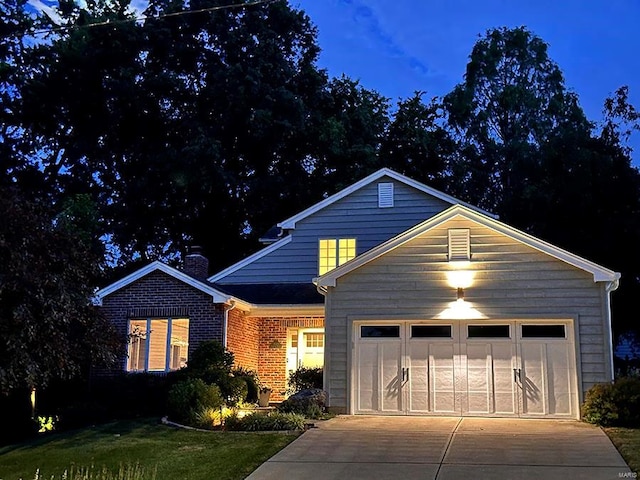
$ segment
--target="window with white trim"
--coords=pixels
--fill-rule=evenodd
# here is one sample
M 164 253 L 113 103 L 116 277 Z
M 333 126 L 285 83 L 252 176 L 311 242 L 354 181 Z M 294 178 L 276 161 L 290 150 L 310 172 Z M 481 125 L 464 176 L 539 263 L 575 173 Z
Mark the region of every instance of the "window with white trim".
M 319 239 L 319 258 L 318 262 L 319 268 L 319 275 L 322 275 L 347 262 L 356 256 L 356 238 L 343 238 L 339 239 Z
M 129 321 L 129 336 L 128 357 L 126 370 L 130 372 L 166 372 L 179 369 L 185 366 L 188 359 L 189 319 L 157 318 L 148 318 L 146 319 L 133 319 Z

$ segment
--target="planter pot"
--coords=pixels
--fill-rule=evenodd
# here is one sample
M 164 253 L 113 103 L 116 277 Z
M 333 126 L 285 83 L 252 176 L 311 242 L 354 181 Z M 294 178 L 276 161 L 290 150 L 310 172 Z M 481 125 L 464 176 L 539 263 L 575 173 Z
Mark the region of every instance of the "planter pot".
M 263 391 L 260 391 L 259 394 L 258 405 L 261 407 L 268 407 L 271 393 L 271 390 L 267 390 Z

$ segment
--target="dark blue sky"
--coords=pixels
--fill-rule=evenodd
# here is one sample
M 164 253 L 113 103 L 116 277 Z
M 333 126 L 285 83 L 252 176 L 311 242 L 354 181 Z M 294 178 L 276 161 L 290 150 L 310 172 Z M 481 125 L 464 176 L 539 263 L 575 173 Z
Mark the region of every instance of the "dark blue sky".
M 629 85 L 631 102 L 640 110 L 640 0 L 450 0 L 292 0 L 292 4 L 306 12 L 318 29 L 318 40 L 322 49 L 319 64 L 333 76 L 344 74 L 361 81 L 362 86 L 376 90 L 393 101 L 410 96 L 415 90 L 426 91 L 427 97 L 444 95 L 462 80 L 469 54 L 478 37 L 490 28 L 524 26 L 548 43 L 550 56 L 564 72 L 566 86 L 576 92 L 589 119 L 599 122 L 604 99 L 622 85 Z M 640 163 L 640 133 L 635 133 L 632 140 L 636 164 Z

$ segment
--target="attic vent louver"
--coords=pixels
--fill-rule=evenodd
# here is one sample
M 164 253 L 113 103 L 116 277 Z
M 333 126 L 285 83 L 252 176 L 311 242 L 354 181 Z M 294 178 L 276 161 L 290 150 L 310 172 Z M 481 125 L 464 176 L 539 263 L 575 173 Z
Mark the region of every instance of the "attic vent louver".
M 394 206 L 394 187 L 393 183 L 378 183 L 378 208 L 389 208 Z
M 470 234 L 469 229 L 448 229 L 448 257 L 449 261 L 470 261 Z

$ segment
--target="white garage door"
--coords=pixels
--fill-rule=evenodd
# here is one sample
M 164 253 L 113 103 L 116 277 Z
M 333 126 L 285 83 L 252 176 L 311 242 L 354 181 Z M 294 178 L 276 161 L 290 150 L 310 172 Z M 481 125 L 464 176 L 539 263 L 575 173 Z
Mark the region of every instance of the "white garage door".
M 461 321 L 448 323 L 399 322 L 395 323 L 364 323 L 355 325 L 356 348 L 354 358 L 353 398 L 355 413 L 414 414 L 570 417 L 578 417 L 577 387 L 572 322 L 519 321 L 487 323 Z

